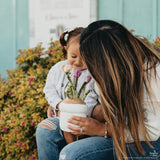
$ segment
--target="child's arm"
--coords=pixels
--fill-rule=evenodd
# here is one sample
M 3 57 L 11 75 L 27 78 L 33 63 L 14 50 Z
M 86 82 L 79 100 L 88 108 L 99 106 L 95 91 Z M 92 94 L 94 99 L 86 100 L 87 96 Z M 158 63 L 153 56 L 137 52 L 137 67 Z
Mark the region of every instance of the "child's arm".
M 54 111 L 52 106 L 49 106 L 47 112 L 47 116 L 48 118 L 52 118 L 55 117 Z
M 58 85 L 59 79 L 58 77 L 62 75 L 59 72 L 57 65 L 56 65 L 52 67 L 49 72 L 47 76 L 47 78 L 45 86 L 43 90 L 45 94 L 45 96 L 50 106 L 52 106 L 55 110 L 57 105 L 57 104 L 61 102 L 62 100 L 59 94 L 58 93 L 56 84 L 57 85 Z

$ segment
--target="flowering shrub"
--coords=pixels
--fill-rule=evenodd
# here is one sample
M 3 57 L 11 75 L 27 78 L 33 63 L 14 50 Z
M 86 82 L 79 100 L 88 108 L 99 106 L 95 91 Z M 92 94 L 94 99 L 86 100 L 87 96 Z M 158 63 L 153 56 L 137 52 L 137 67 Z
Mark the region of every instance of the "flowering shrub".
M 28 48 L 24 51 L 19 50 L 19 55 L 16 59 L 17 64 L 17 68 L 11 71 L 8 71 L 8 78 L 4 81 L 0 81 L 0 159 L 7 160 L 15 159 L 16 160 L 29 160 L 38 159 L 37 152 L 37 148 L 35 138 L 35 131 L 38 123 L 43 120 L 46 116 L 46 112 L 49 105 L 48 104 L 43 93 L 43 88 L 45 84 L 47 74 L 49 69 L 56 63 L 64 59 L 62 56 L 62 51 L 59 42 L 51 40 L 49 47 L 45 52 L 40 43 L 36 48 Z
M 154 41 L 154 43 L 153 44 L 157 46 L 159 49 L 160 47 L 160 37 L 157 37 Z

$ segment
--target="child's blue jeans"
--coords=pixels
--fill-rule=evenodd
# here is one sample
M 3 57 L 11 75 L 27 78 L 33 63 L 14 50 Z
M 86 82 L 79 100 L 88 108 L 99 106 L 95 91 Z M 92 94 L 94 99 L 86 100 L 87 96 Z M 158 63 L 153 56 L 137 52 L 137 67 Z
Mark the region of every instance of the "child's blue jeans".
M 100 137 L 98 136 L 86 138 L 76 141 L 67 145 L 66 144 L 65 140 L 61 131 L 59 127 L 59 120 L 56 116 L 55 118 L 50 118 L 43 121 L 38 125 L 36 132 L 36 137 L 38 150 L 38 154 L 39 160 L 113 160 L 117 159 L 115 154 L 115 150 L 113 148 L 113 143 L 112 138 L 105 139 L 104 137 Z M 146 152 L 145 156 L 139 154 L 136 149 L 135 145 L 133 143 L 127 144 L 128 158 L 128 159 L 133 160 L 160 160 L 160 138 L 155 142 L 151 142 L 154 148 L 153 149 L 148 146 L 145 142 L 142 142 L 143 147 Z M 44 127 L 45 121 L 49 121 L 49 128 Z

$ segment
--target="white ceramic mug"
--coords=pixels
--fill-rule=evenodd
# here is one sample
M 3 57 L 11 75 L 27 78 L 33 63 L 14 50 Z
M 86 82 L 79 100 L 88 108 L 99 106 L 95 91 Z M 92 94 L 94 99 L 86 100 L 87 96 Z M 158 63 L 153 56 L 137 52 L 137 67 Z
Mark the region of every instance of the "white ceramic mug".
M 67 128 L 68 125 L 79 127 L 81 126 L 74 125 L 70 123 L 67 122 L 68 119 L 70 119 L 70 117 L 74 115 L 75 116 L 86 117 L 88 108 L 86 104 L 73 104 L 63 103 L 64 102 L 60 103 L 59 107 L 60 111 L 60 128 L 64 131 L 71 132 L 75 132 Z

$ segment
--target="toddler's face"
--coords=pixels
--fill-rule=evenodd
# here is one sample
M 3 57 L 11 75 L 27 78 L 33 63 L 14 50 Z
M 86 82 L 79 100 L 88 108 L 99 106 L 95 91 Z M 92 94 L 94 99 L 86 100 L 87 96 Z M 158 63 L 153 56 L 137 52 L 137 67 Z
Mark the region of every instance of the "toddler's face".
M 73 68 L 74 69 L 80 70 L 84 70 L 88 68 L 86 66 L 80 55 L 79 47 L 80 47 L 78 42 L 75 41 L 75 42 L 72 41 L 69 45 L 68 49 L 67 50 L 67 56 L 68 62 Z

